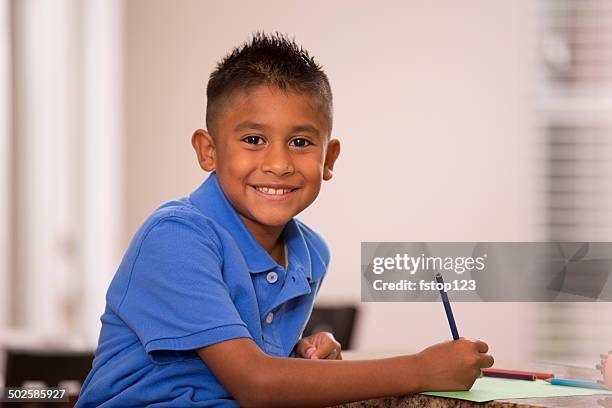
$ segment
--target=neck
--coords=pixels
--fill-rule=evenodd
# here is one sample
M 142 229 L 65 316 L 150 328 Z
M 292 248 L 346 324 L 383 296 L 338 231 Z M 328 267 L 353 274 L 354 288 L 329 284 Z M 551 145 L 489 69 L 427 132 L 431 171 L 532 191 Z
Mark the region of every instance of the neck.
M 285 227 L 286 226 L 276 226 L 272 227 L 268 226 L 264 226 L 249 219 L 241 215 L 239 215 L 255 239 L 260 245 L 279 265 L 284 266 L 285 261 L 284 244 L 282 237 L 282 233 Z

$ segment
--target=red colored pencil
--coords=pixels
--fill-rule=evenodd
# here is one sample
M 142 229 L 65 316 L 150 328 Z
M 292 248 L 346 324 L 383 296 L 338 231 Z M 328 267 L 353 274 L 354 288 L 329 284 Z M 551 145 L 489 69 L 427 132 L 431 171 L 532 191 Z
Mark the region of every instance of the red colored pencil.
M 549 373 L 529 371 L 515 370 L 502 369 L 492 368 L 482 369 L 483 375 L 488 376 L 495 376 L 486 374 L 524 374 L 533 376 L 539 379 L 547 379 L 555 377 L 553 373 Z
M 511 379 L 524 380 L 531 381 L 535 381 L 536 376 L 531 374 L 509 373 L 505 372 L 491 371 L 483 372 L 483 376 L 487 377 L 491 377 Z

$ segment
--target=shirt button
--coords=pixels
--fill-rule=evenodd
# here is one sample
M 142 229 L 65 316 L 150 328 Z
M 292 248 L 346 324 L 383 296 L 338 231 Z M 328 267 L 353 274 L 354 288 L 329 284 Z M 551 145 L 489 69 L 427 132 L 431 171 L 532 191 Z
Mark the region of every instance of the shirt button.
M 274 315 L 273 314 L 271 311 L 270 313 L 268 313 L 265 319 L 266 323 L 271 324 L 273 320 Z
M 269 272 L 266 277 L 267 281 L 272 284 L 276 282 L 278 279 L 278 275 L 276 272 L 272 271 L 273 272 Z

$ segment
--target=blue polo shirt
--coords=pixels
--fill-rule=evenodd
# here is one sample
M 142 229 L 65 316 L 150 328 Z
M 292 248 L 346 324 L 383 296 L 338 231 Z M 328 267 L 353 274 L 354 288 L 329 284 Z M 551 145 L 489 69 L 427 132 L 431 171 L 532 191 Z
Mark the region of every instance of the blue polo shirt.
M 268 355 L 283 357 L 294 356 L 293 349 L 300 338 L 312 310 L 314 301 L 326 271 L 330 256 L 327 246 L 320 235 L 294 218 L 286 225 L 283 234 L 288 256 L 288 269 L 283 268 L 258 244 L 223 193 L 214 171 L 203 184 L 188 197 L 169 202 L 154 211 L 134 237 L 107 292 L 105 313 L 101 316 L 102 327 L 93 367 L 83 386 L 77 406 L 125 407 L 130 406 L 181 407 L 238 407 L 237 403 L 194 351 L 199 348 L 235 338 L 250 338 Z

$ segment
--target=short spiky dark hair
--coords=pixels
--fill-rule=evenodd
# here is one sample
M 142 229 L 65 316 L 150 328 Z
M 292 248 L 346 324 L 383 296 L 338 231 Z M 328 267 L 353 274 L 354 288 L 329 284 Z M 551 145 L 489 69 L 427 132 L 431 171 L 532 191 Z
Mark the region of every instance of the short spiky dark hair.
M 320 65 L 300 46 L 296 44 L 294 40 L 281 33 L 269 34 L 261 32 L 256 32 L 250 41 L 234 49 L 218 63 L 215 70 L 210 76 L 207 87 L 207 101 L 206 124 L 209 132 L 214 133 L 216 119 L 223 109 L 226 101 L 238 90 L 247 91 L 260 85 L 268 85 L 276 87 L 286 92 L 291 91 L 306 94 L 319 102 L 321 109 L 328 118 L 331 131 L 333 106 L 331 89 L 327 76 Z

